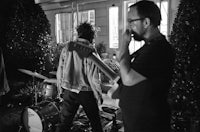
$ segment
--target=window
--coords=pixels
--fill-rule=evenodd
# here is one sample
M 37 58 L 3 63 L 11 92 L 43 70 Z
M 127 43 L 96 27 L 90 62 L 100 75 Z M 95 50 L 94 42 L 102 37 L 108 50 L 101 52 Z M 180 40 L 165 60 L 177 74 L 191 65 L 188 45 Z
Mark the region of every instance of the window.
M 118 48 L 119 42 L 118 27 L 118 7 L 113 6 L 115 7 L 110 7 L 109 10 L 109 48 Z
M 55 17 L 55 28 L 56 42 L 58 43 L 62 43 L 67 41 L 71 41 L 70 40 L 72 36 L 71 20 L 71 14 L 69 13 L 58 13 L 60 14 L 56 14 Z
M 161 23 L 159 28 L 160 28 L 161 33 L 163 33 L 167 38 L 168 34 L 168 1 L 167 1 L 161 0 L 163 1 L 157 2 L 157 4 L 160 9 L 162 18 Z
M 59 13 L 55 15 L 55 28 L 56 42 L 59 43 L 64 43 L 72 40 L 77 37 L 76 28 L 79 23 L 87 21 L 93 25 L 95 25 L 95 11 L 93 10 L 86 10 L 88 11 L 77 12 L 79 13 L 75 12 L 73 14 L 73 20 L 72 17 L 72 13 Z M 78 18 L 77 16 L 78 13 Z

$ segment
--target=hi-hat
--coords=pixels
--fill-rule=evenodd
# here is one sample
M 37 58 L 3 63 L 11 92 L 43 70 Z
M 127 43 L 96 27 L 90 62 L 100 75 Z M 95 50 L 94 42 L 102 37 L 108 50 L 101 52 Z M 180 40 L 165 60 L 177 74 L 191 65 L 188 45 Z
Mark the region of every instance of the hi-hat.
M 48 78 L 50 79 L 45 79 L 44 82 L 49 83 L 56 84 L 57 83 L 57 79 L 55 78 Z
M 42 79 L 48 79 L 48 78 L 36 72 L 33 72 L 29 70 L 23 69 L 18 69 L 19 71 L 28 75 Z

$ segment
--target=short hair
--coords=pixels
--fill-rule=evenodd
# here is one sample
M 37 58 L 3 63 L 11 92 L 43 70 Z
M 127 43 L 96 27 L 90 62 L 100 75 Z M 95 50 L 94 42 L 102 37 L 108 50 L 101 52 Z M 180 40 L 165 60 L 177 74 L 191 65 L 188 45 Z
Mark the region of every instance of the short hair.
M 136 7 L 139 16 L 144 18 L 146 17 L 150 19 L 152 25 L 156 27 L 160 25 L 161 19 L 161 15 L 159 7 L 152 1 L 145 0 L 141 0 L 143 1 L 140 1 L 130 6 L 130 8 Z
M 95 32 L 93 27 L 90 23 L 86 22 L 82 22 L 84 23 L 80 23 L 80 24 L 77 28 L 78 37 L 81 38 L 88 40 L 91 44 L 92 43 L 94 38 Z

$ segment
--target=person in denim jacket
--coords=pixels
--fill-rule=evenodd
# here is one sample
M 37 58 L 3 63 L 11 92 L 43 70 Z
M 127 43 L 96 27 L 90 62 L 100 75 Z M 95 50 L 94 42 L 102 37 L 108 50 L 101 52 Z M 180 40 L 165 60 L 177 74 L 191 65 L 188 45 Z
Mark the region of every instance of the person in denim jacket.
M 92 130 L 94 132 L 102 132 L 102 128 L 100 120 L 99 112 L 98 103 L 101 103 L 101 95 L 100 82 L 99 78 L 98 69 L 94 64 L 91 59 L 81 53 L 81 49 L 74 50 L 70 50 L 70 45 L 76 44 L 80 44 L 85 45 L 91 47 L 95 47 L 92 45 L 95 33 L 92 26 L 88 23 L 85 22 L 80 24 L 77 28 L 78 38 L 74 41 L 69 42 L 63 49 L 60 56 L 59 63 L 57 71 L 57 80 L 58 92 L 62 99 L 63 99 L 63 103 L 61 109 L 60 122 L 57 128 L 56 132 L 66 132 L 70 131 L 73 121 L 75 115 L 80 105 L 82 106 L 91 124 Z

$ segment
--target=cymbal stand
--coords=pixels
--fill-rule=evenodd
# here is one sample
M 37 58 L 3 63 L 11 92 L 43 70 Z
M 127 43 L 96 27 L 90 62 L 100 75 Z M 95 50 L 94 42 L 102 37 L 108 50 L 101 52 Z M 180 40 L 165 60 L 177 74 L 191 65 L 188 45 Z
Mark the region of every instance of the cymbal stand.
M 32 83 L 34 91 L 34 104 L 37 105 L 37 91 L 38 91 L 35 84 L 35 78 L 36 77 L 32 76 L 33 80 Z

